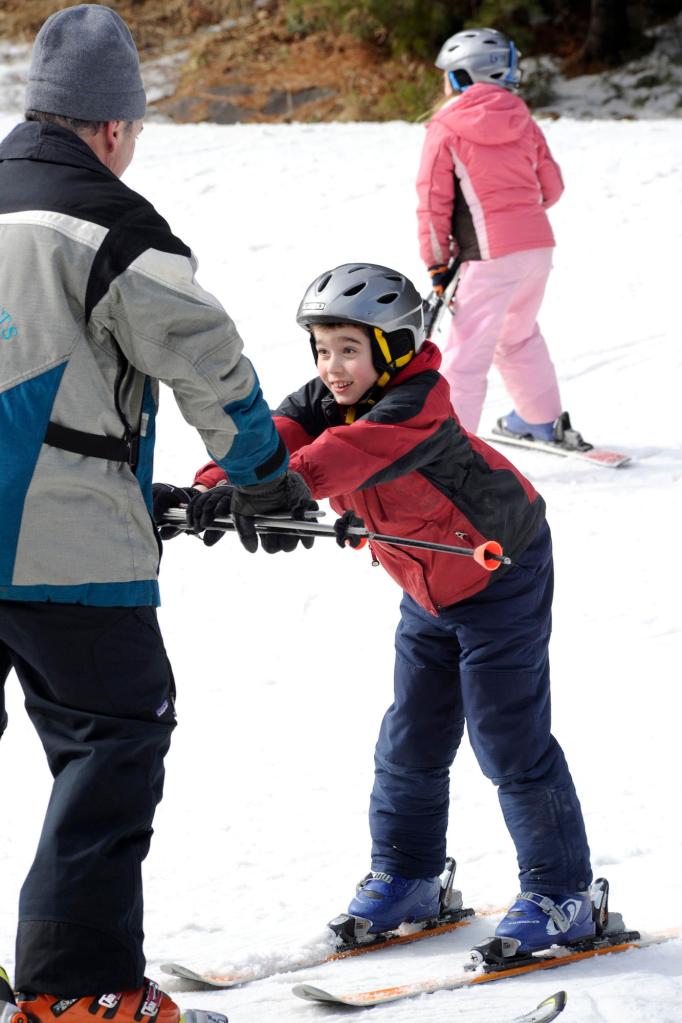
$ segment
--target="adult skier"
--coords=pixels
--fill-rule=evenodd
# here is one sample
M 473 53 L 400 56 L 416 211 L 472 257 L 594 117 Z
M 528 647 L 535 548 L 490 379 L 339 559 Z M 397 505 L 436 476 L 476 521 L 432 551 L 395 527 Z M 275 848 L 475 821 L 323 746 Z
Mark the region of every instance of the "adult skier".
M 149 848 L 155 808 L 162 795 L 164 761 L 174 724 L 174 681 L 157 623 L 159 545 L 150 513 L 154 425 L 159 378 L 171 386 L 182 411 L 235 484 L 235 507 L 248 545 L 254 537 L 253 513 L 296 512 L 310 504 L 307 486 L 287 469 L 287 456 L 233 323 L 216 299 L 196 284 L 194 256 L 148 202 L 119 181 L 132 158 L 147 106 L 137 51 L 126 23 L 106 6 L 83 4 L 57 12 L 46 20 L 35 39 L 26 94 L 26 118 L 0 143 L 0 627 L 0 698 L 11 667 L 16 669 L 28 712 L 45 748 L 54 783 L 37 851 L 20 895 L 15 980 L 21 1006 L 45 1023 L 60 1015 L 70 1023 L 115 1015 L 118 1023 L 142 1019 L 177 1023 L 179 1007 L 144 976 L 142 862 Z M 0 729 L 5 726 L 4 701 L 0 699 Z

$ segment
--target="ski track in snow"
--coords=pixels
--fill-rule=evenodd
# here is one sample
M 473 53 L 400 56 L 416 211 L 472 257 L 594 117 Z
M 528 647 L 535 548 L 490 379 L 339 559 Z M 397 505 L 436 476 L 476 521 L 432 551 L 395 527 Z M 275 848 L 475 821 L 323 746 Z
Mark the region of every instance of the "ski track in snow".
M 495 920 L 480 920 L 447 936 L 275 977 L 227 992 L 198 992 L 159 973 L 159 962 L 175 960 L 197 969 L 292 963 L 302 952 L 325 947 L 324 922 L 343 909 L 370 862 L 366 815 L 377 726 L 392 694 L 392 647 L 399 593 L 386 575 L 371 568 L 368 556 L 318 541 L 312 551 L 274 558 L 248 555 L 229 537 L 210 551 L 191 537 L 168 544 L 163 558 L 161 622 L 178 684 L 179 724 L 167 762 L 166 794 L 157 814 L 151 854 L 145 864 L 148 972 L 175 993 L 181 1005 L 226 1010 L 232 1023 L 346 1018 L 349 1012 L 306 1005 L 289 995 L 292 983 L 304 981 L 347 991 L 455 972 L 470 943 L 489 932 Z M 555 733 L 565 748 L 583 805 L 596 871 L 611 880 L 613 908 L 622 911 L 627 925 L 650 933 L 682 925 L 679 740 L 682 643 L 677 553 L 682 504 L 679 296 L 681 121 L 595 122 L 561 120 L 542 124 L 565 176 L 566 195 L 550 213 L 559 246 L 540 320 L 558 369 L 565 407 L 587 440 L 631 453 L 634 464 L 616 471 L 521 450 L 504 449 L 545 496 L 555 544 L 556 590 L 552 652 Z M 414 181 L 424 128 L 412 125 L 173 126 L 149 123 L 125 181 L 148 196 L 200 258 L 199 279 L 233 315 L 272 406 L 314 374 L 309 347 L 293 318 L 303 289 L 320 270 L 356 258 L 397 266 L 428 291 L 416 246 Z M 437 994 L 373 1009 L 373 1020 L 502 1022 L 562 986 L 570 993 L 565 1023 L 678 1023 L 682 1017 L 682 940 L 472 990 Z M 0 747 L 6 825 L 1 836 L 0 949 L 11 972 L 19 888 L 30 863 L 49 790 L 49 775 L 12 675 L 6 688 L 11 723 Z M 517 892 L 514 857 L 492 786 L 482 777 L 465 740 L 453 770 L 449 842 L 467 905 L 503 907 Z M 197 435 L 182 421 L 169 392 L 163 388 L 155 478 L 186 484 L 206 457 Z M 482 430 L 510 407 L 498 380 L 492 377 Z M 0 129 L 5 135 L 14 118 L 2 115 Z

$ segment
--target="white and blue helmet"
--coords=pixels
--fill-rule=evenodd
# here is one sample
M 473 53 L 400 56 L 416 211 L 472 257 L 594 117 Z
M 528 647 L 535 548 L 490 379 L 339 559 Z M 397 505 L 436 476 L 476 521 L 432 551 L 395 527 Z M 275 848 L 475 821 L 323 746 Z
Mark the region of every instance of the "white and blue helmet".
M 512 40 L 497 30 L 484 28 L 466 30 L 456 33 L 443 44 L 435 62 L 436 67 L 446 72 L 453 88 L 457 91 L 462 91 L 473 84 L 481 82 L 501 86 L 511 91 L 517 91 L 521 81 L 519 62 L 520 54 Z

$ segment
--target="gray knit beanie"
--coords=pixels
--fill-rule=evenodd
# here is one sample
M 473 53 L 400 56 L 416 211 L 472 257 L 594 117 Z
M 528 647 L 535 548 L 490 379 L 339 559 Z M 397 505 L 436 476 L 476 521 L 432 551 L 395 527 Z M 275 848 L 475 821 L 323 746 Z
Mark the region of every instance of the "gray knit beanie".
M 34 110 L 89 121 L 137 120 L 145 116 L 146 98 L 140 73 L 138 52 L 127 25 L 114 10 L 98 4 L 83 4 L 59 11 L 48 17 L 36 36 L 27 83 L 25 103 L 26 110 Z

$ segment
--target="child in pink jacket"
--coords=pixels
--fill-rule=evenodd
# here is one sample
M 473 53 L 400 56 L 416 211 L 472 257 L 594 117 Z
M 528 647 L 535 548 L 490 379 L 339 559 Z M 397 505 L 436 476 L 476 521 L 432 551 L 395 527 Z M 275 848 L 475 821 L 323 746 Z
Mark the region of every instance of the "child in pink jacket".
M 495 364 L 514 403 L 514 410 L 498 422 L 497 430 L 547 441 L 557 440 L 561 403 L 555 370 L 536 320 L 551 267 L 554 238 L 546 211 L 563 193 L 562 176 L 542 133 L 522 99 L 514 94 L 519 84 L 518 54 L 512 42 L 496 30 L 481 29 L 459 32 L 444 43 L 435 65 L 444 71 L 445 93 L 452 98 L 440 108 L 428 125 L 417 183 L 420 253 L 431 274 L 434 290 L 440 293 L 452 277 L 451 259 L 456 255 L 461 264 L 456 309 L 448 339 L 444 345 L 441 371 L 450 384 L 453 405 L 465 429 L 477 432 L 491 364 Z

